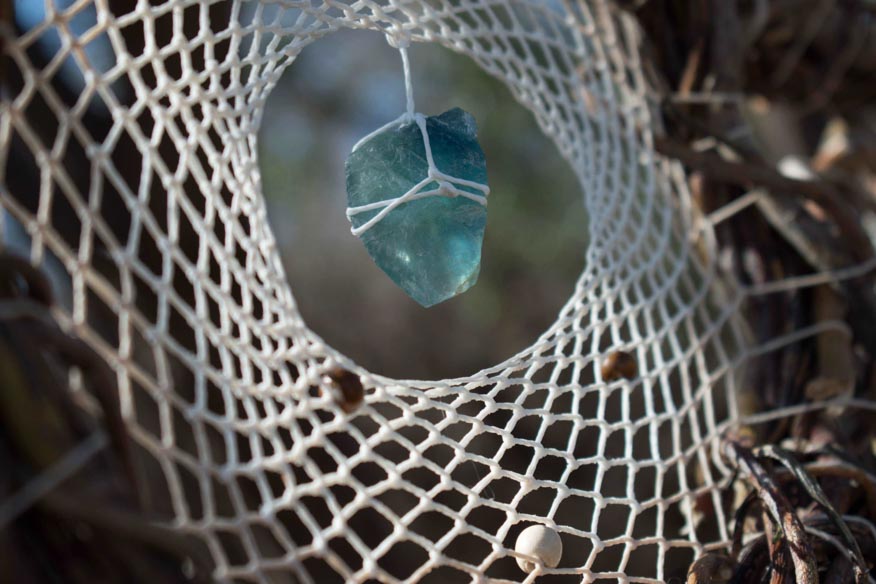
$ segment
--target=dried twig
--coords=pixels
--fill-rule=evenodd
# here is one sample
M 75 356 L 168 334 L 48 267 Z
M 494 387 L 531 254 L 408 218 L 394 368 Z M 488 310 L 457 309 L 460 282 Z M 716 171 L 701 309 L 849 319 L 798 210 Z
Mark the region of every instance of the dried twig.
M 0 502 L 0 531 L 7 526 L 20 515 L 50 493 L 54 489 L 58 487 L 61 483 L 80 470 L 89 460 L 106 446 L 107 441 L 104 432 L 99 432 L 92 435 L 75 447 L 65 456 L 25 485 L 16 493 L 7 499 Z
M 195 575 L 198 582 L 207 582 L 212 572 L 212 560 L 202 547 L 185 535 L 152 521 L 146 521 L 140 514 L 132 514 L 95 500 L 84 492 L 71 493 L 54 491 L 47 494 L 40 505 L 57 514 L 86 523 L 100 529 L 107 531 L 115 536 L 129 539 L 143 543 L 174 556 L 182 555 L 191 559 L 196 566 Z
M 775 522 L 781 526 L 794 569 L 796 582 L 806 584 L 818 582 L 817 564 L 804 528 L 789 502 L 773 480 L 749 449 L 743 447 L 736 442 L 726 441 L 724 445 L 725 454 L 750 480 L 756 491 L 761 502 Z
M 115 377 L 105 362 L 87 345 L 81 340 L 63 332 L 47 313 L 44 307 L 29 300 L 9 300 L 0 302 L 0 320 L 15 321 L 19 323 L 17 330 L 34 338 L 39 345 L 56 354 L 68 365 L 79 369 L 90 382 L 90 386 L 101 407 L 112 443 L 132 488 L 139 500 L 138 481 L 131 456 L 129 441 L 125 424 L 120 412 L 115 384 Z
M 36 268 L 29 262 L 23 258 L 10 254 L 0 254 L 0 286 L 14 287 L 17 279 L 21 279 L 27 286 L 26 295 L 32 299 L 47 307 L 54 303 L 54 296 L 50 282 L 44 273 Z M 23 291 L 13 290 L 5 291 L 0 288 L 0 295 L 19 296 Z
M 747 187 L 763 187 L 772 192 L 786 195 L 807 197 L 822 206 L 849 240 L 849 249 L 853 256 L 860 260 L 867 259 L 873 255 L 872 245 L 856 217 L 839 202 L 843 199 L 832 184 L 817 180 L 807 181 L 789 178 L 766 166 L 744 161 L 730 161 L 712 153 L 695 151 L 689 147 L 671 139 L 663 137 L 654 137 L 654 144 L 657 151 L 705 174 L 712 179 Z
M 876 518 L 876 477 L 859 466 L 843 461 L 816 461 L 804 464 L 802 467 L 806 474 L 813 478 L 829 476 L 847 479 L 858 484 L 864 492 L 869 515 Z M 795 472 L 778 470 L 775 474 L 777 480 L 783 480 L 787 475 L 796 476 Z
M 107 364 L 97 353 L 81 340 L 62 331 L 50 312 L 54 299 L 51 284 L 45 274 L 20 257 L 10 254 L 0 254 L 0 285 L 6 286 L 0 290 L 0 321 L 15 324 L 18 332 L 29 336 L 47 351 L 53 352 L 69 366 L 78 368 L 84 377 L 89 380 L 91 388 L 103 411 L 110 438 L 135 495 L 139 500 L 138 481 L 131 455 L 127 430 L 120 412 L 114 374 Z M 16 289 L 15 283 L 19 280 L 25 283 L 26 290 Z
M 850 557 L 854 560 L 856 582 L 861 583 L 865 581 L 867 568 L 859 545 L 845 523 L 829 501 L 820 486 L 793 457 L 787 450 L 771 445 L 766 445 L 755 450 L 755 455 L 771 458 L 778 461 L 791 471 L 810 496 L 819 504 L 834 523 L 845 541 L 846 545 L 850 551 Z

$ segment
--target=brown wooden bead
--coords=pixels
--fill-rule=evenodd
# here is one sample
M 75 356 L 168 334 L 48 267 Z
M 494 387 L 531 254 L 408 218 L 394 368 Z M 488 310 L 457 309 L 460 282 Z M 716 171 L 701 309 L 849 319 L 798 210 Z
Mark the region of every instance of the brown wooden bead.
M 609 382 L 622 378 L 631 379 L 635 378 L 638 374 L 638 369 L 635 357 L 630 353 L 623 351 L 616 351 L 608 355 L 601 367 L 601 372 L 603 380 Z
M 361 405 L 364 400 L 364 389 L 359 376 L 354 373 L 340 367 L 335 367 L 327 372 L 326 375 L 331 381 L 338 391 L 334 393 L 336 403 L 346 412 L 350 413 L 354 411 Z
M 707 553 L 702 556 L 690 567 L 687 578 L 687 584 L 724 584 L 730 581 L 733 576 L 734 570 L 734 564 L 732 560 L 724 554 L 718 553 Z

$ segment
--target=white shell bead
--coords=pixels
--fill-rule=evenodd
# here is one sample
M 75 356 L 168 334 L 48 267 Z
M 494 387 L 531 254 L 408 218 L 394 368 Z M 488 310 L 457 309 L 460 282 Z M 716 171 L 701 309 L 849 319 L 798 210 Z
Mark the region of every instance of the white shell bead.
M 562 541 L 559 535 L 554 529 L 541 525 L 532 525 L 521 532 L 517 539 L 515 546 L 515 552 L 536 558 L 546 567 L 553 568 L 558 565 L 562 556 Z M 521 570 L 527 573 L 534 571 L 537 564 L 529 559 L 518 557 L 517 563 Z

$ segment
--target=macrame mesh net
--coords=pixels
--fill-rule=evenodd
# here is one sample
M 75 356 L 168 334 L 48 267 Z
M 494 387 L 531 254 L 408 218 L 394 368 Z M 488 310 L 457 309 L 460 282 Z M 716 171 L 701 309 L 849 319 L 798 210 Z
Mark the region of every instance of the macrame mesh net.
M 656 155 L 650 142 L 655 125 L 635 27 L 603 1 L 440 0 L 235 2 L 102 0 L 16 2 L 20 30 L 4 29 L 6 91 L 0 115 L 2 241 L 50 273 L 61 303 L 54 316 L 103 356 L 116 375 L 122 409 L 154 507 L 176 528 L 207 543 L 219 581 L 297 582 L 374 581 L 660 581 L 729 539 L 721 491 L 730 476 L 718 453 L 719 439 L 739 418 L 736 401 L 745 360 L 789 340 L 752 349 L 737 313 L 750 291 L 718 273 L 711 221 L 695 212 L 681 169 Z M 589 245 L 582 274 L 555 322 L 525 351 L 465 378 L 423 381 L 394 380 L 364 369 L 322 341 L 300 316 L 268 224 L 256 153 L 261 112 L 278 78 L 310 42 L 331 42 L 332 33 L 344 27 L 402 34 L 412 42 L 435 42 L 468 56 L 504 83 L 536 119 L 577 175 L 588 218 Z M 525 573 L 516 566 L 515 537 L 533 523 L 558 531 L 565 547 L 559 566 Z M 327 373 L 338 366 L 359 375 L 365 388 L 364 405 L 347 414 Z M 638 375 L 607 382 L 600 367 L 616 349 L 633 355 Z

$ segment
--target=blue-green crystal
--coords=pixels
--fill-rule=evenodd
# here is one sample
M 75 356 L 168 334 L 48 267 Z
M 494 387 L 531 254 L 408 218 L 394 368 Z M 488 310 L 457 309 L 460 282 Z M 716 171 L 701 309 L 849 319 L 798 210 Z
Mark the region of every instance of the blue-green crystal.
M 486 207 L 465 197 L 432 196 L 400 204 L 360 236 L 370 256 L 385 273 L 412 298 L 423 306 L 429 307 L 466 291 L 477 281 L 480 267 L 481 249 L 486 222 Z M 428 165 L 421 130 L 415 122 L 406 122 L 386 129 L 360 145 L 348 158 L 346 164 L 346 188 L 349 208 L 400 197 L 428 176 Z M 476 138 L 476 123 L 472 116 L 458 107 L 439 115 L 426 118 L 426 126 L 434 162 L 438 170 L 457 179 L 487 184 L 485 156 Z M 379 213 L 379 209 L 352 215 L 351 220 L 355 229 Z M 451 182 L 458 188 L 477 194 L 483 194 L 476 189 Z M 421 190 L 438 188 L 433 182 Z

